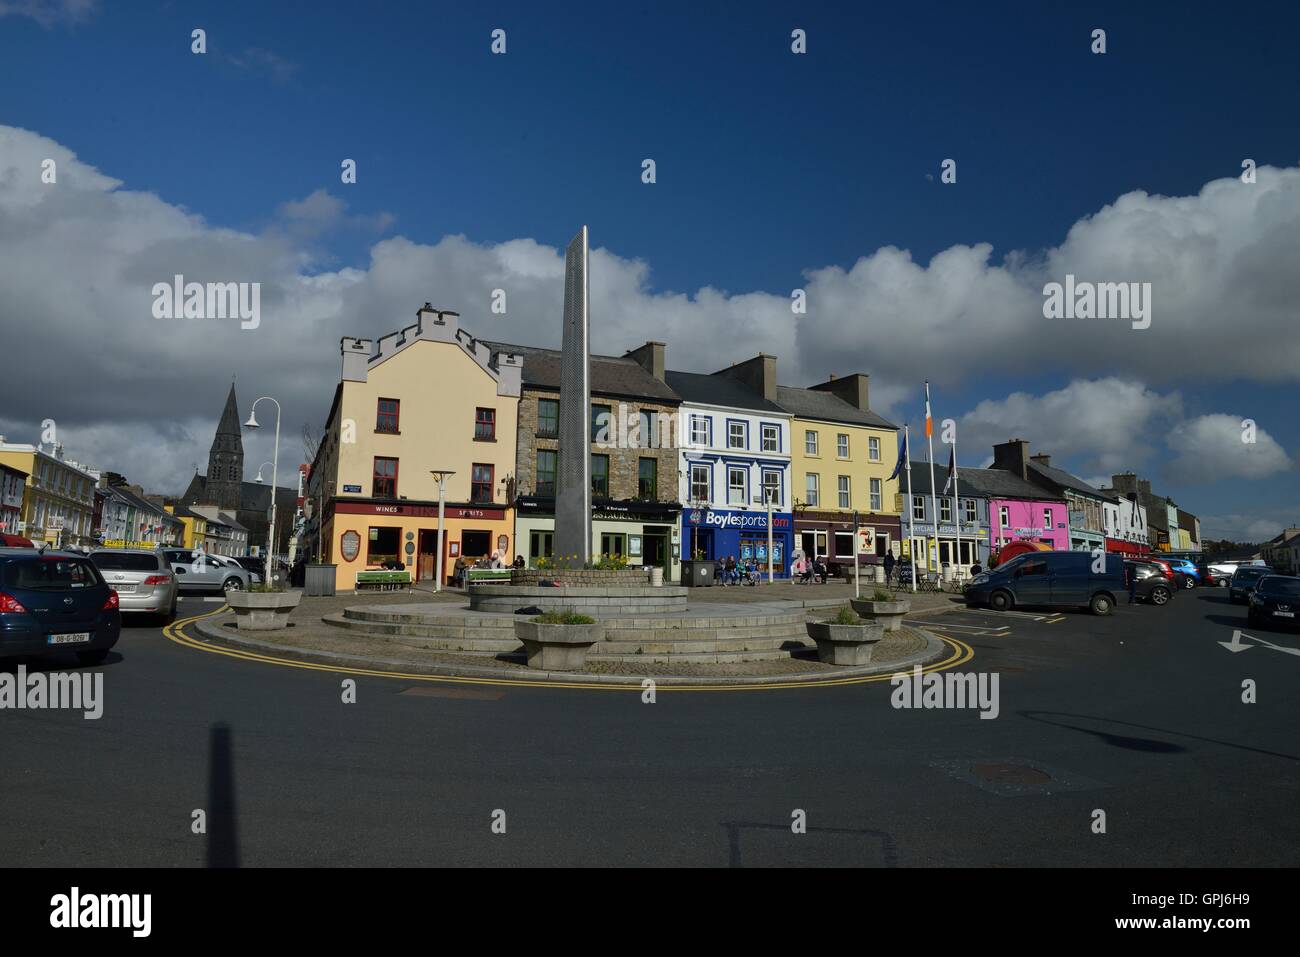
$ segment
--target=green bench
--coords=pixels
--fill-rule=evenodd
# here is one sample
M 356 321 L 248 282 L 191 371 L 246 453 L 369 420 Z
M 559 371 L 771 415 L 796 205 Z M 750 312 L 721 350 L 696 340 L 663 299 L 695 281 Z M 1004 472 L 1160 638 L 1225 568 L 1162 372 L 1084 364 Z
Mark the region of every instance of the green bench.
M 511 579 L 511 569 L 474 569 L 466 569 L 466 580 L 467 586 L 479 582 L 504 582 L 509 583 Z
M 411 585 L 411 574 L 407 571 L 381 570 L 375 571 L 358 571 L 356 575 L 355 590 L 399 590 L 403 588 L 409 589 Z

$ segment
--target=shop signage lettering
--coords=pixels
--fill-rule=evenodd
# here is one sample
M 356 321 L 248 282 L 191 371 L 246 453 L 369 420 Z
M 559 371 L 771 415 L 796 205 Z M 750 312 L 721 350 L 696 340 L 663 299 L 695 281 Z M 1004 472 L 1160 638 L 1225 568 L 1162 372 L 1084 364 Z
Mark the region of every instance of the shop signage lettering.
M 688 512 L 688 522 L 693 525 L 702 525 L 723 528 L 732 528 L 741 529 L 748 528 L 767 529 L 767 517 L 765 513 L 757 513 L 725 512 L 695 509 Z M 789 528 L 791 523 L 789 518 L 773 516 L 773 528 Z

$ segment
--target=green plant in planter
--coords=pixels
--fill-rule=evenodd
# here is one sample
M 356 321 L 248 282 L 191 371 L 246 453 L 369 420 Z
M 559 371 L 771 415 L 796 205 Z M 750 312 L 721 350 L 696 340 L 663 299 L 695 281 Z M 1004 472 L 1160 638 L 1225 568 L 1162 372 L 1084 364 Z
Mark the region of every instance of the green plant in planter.
M 895 598 L 893 594 L 886 590 L 881 588 L 876 588 L 873 593 L 872 597 L 872 601 L 877 602 L 891 602 L 895 600 Z
M 861 620 L 857 614 L 851 607 L 845 605 L 838 608 L 835 615 L 825 623 L 839 625 L 856 625 L 861 624 Z
M 585 615 L 569 612 L 557 612 L 553 611 L 531 618 L 533 622 L 544 624 L 569 625 L 595 624 L 595 619 Z

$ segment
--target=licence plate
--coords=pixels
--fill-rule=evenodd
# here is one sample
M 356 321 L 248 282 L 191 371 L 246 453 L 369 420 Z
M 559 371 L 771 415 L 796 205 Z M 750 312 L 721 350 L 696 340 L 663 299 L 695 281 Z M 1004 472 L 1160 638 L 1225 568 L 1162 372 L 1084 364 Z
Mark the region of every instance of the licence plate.
M 64 634 L 52 634 L 48 636 L 48 643 L 52 645 L 81 643 L 90 641 L 92 636 L 91 633 L 66 633 Z
M 1290 612 L 1276 611 L 1272 614 L 1276 617 L 1294 618 L 1296 613 Z
M 113 590 L 117 591 L 119 593 L 132 593 L 136 591 L 136 584 L 116 584 L 111 586 Z

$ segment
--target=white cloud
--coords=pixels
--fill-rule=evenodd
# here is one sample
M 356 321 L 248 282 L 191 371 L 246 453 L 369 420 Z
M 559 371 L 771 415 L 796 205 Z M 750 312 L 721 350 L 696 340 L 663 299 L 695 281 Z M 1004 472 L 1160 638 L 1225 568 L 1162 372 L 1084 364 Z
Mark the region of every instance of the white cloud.
M 1243 416 L 1212 413 L 1179 423 L 1171 430 L 1167 441 L 1169 448 L 1178 456 L 1167 464 L 1167 473 L 1173 481 L 1188 484 L 1195 484 L 1231 478 L 1260 479 L 1291 468 L 1294 464 L 1280 445 L 1265 431 L 1257 427 L 1253 442 L 1243 442 Z
M 976 408 L 963 424 L 979 441 L 1004 440 L 1014 430 L 1060 456 L 1081 448 L 1097 471 L 1133 466 L 1160 420 L 1181 421 L 1179 394 L 1155 390 L 1169 381 L 1294 380 L 1300 373 L 1300 341 L 1290 328 L 1300 277 L 1288 259 L 1300 245 L 1300 169 L 1264 169 L 1250 188 L 1230 178 L 1209 184 L 1196 196 L 1171 198 L 1129 194 L 1072 228 L 1061 247 L 997 264 L 988 245 L 954 246 L 921 265 L 896 247 L 881 248 L 847 268 L 827 267 L 807 271 L 808 316 L 792 315 L 787 292 L 655 291 L 649 263 L 598 247 L 592 251 L 593 345 L 599 351 L 619 353 L 652 338 L 667 341 L 670 367 L 709 372 L 762 351 L 779 355 L 782 382 L 800 384 L 854 371 L 871 372 L 873 404 L 886 413 L 928 377 L 937 383 L 1058 372 L 1100 376 L 1037 399 L 1020 395 Z M 458 311 L 474 335 L 538 345 L 558 345 L 563 251 L 526 237 L 490 245 L 453 235 L 425 244 L 400 235 L 373 243 L 364 268 L 323 269 L 315 243 L 326 230 L 368 222 L 323 190 L 268 212 L 268 227 L 258 234 L 224 229 L 149 192 L 134 191 L 80 160 L 66 147 L 33 132 L 0 125 L 0 318 L 10 338 L 0 409 L 29 433 L 10 427 L 11 439 L 24 442 L 47 415 L 89 433 L 141 428 L 102 448 L 100 465 L 130 474 L 157 453 L 174 459 L 172 472 L 187 478 L 192 449 L 178 452 L 159 423 L 215 421 L 232 373 L 238 373 L 241 402 L 269 391 L 284 403 L 286 432 L 323 418 L 338 376 L 340 335 L 379 336 L 411 321 L 423 301 Z M 1123 323 L 1049 321 L 1041 317 L 1041 284 L 1069 270 L 1081 278 L 1152 281 L 1156 311 L 1151 329 L 1136 332 Z M 190 281 L 261 282 L 262 322 L 256 331 L 215 320 L 153 320 L 151 288 L 179 273 Z M 1233 343 L 1268 342 L 1268 349 L 1223 348 L 1225 319 L 1231 319 Z M 43 159 L 58 161 L 58 184 L 40 182 Z M 491 314 L 492 290 L 507 291 L 507 315 Z M 369 220 L 377 230 L 391 222 L 382 214 Z M 91 458 L 68 443 L 69 455 Z
M 100 0 L 0 0 L 0 17 L 17 16 L 30 18 L 47 29 L 57 24 L 74 24 L 87 20 L 97 12 Z

